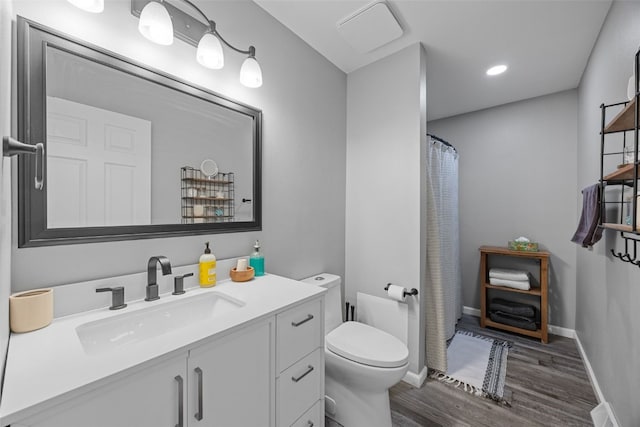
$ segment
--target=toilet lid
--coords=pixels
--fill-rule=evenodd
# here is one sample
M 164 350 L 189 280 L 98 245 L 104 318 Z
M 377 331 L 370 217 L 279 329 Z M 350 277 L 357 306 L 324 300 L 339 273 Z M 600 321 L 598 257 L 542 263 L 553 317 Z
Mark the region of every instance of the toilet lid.
M 353 321 L 343 323 L 326 335 L 326 346 L 330 351 L 350 360 L 371 366 L 387 368 L 400 367 L 408 362 L 408 350 L 405 344 L 392 335 L 368 325 Z

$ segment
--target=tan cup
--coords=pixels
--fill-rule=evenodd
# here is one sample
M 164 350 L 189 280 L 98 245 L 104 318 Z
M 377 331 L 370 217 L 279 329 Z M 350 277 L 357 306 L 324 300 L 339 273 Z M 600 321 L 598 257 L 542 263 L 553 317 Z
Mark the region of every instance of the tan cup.
M 28 332 L 42 328 L 50 324 L 53 318 L 53 289 L 37 289 L 28 291 L 17 293 L 9 297 L 10 324 L 11 331 L 17 333 Z

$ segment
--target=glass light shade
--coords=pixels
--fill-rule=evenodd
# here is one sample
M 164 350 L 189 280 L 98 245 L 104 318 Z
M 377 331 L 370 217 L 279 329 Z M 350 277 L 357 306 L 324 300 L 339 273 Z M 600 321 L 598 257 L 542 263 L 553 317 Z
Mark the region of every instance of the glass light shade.
M 251 88 L 256 88 L 262 86 L 262 72 L 260 67 L 256 59 L 252 57 L 247 57 L 243 63 L 241 67 L 240 74 L 240 82 L 245 86 Z
M 104 0 L 68 0 L 68 2 L 81 9 L 88 12 L 95 13 L 101 13 L 104 9 Z
M 140 16 L 138 29 L 143 36 L 154 43 L 162 45 L 171 45 L 173 42 L 173 25 L 169 13 L 162 4 L 155 1 L 151 1 L 142 9 Z
M 198 44 L 196 56 L 199 63 L 205 67 L 212 69 L 221 69 L 224 65 L 224 58 L 223 49 L 218 37 L 211 33 L 205 33 Z

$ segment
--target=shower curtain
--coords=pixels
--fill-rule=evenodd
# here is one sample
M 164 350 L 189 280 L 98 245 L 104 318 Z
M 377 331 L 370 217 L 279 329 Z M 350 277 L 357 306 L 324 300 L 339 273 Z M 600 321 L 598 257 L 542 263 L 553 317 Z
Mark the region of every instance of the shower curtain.
M 427 206 L 426 210 L 427 238 L 426 316 L 426 367 L 445 373 L 447 369 L 447 360 L 446 356 L 447 342 L 455 334 L 455 325 L 462 313 L 460 254 L 459 239 L 458 188 L 458 154 L 454 148 L 429 136 L 427 150 Z

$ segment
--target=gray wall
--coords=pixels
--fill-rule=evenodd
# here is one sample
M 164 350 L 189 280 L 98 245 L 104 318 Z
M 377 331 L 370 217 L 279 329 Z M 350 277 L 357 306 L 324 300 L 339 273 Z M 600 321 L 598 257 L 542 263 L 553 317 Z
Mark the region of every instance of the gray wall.
M 624 249 L 623 240 L 614 232 L 609 230 L 604 233 L 603 240 L 595 246 L 593 251 L 577 249 L 576 329 L 606 400 L 610 402 L 621 426 L 640 426 L 640 407 L 637 402 L 640 391 L 640 324 L 638 320 L 638 305 L 640 301 L 640 269 L 612 257 L 609 252 L 613 247 L 617 252 Z M 600 105 L 623 101 L 626 96 L 627 81 L 633 70 L 634 56 L 640 45 L 640 2 L 615 1 L 611 9 L 595 46 L 579 87 L 578 128 L 579 141 L 578 154 L 578 190 L 599 180 L 600 124 Z
M 521 236 L 529 237 L 551 253 L 550 267 L 551 271 L 549 290 L 550 324 L 574 329 L 575 305 L 575 267 L 576 245 L 569 241 L 577 225 L 576 201 L 579 193 L 576 188 L 577 114 L 577 92 L 572 90 L 427 123 L 429 131 L 453 144 L 459 152 L 460 230 L 463 294 L 464 306 L 479 308 L 479 245 L 506 246 L 508 241 Z
M 24 249 L 17 249 L 14 237 L 12 252 L 12 287 L 14 291 L 44 286 L 52 286 L 98 278 L 143 271 L 150 255 L 164 254 L 176 265 L 196 263 L 202 251 L 204 241 L 211 241 L 214 253 L 220 258 L 248 255 L 256 238 L 261 240 L 266 259 L 266 271 L 295 278 L 302 278 L 323 271 L 344 275 L 346 120 L 346 75 L 252 2 L 248 1 L 219 1 L 202 3 L 203 10 L 216 21 L 222 36 L 240 46 L 255 45 L 263 71 L 264 85 L 258 89 L 243 88 L 237 79 L 243 56 L 227 53 L 224 70 L 214 71 L 203 68 L 195 61 L 195 48 L 177 40 L 169 47 L 157 46 L 145 40 L 137 31 L 138 20 L 129 13 L 129 1 L 106 2 L 104 13 L 96 15 L 80 11 L 64 0 L 13 1 L 14 12 L 100 46 L 256 107 L 263 110 L 263 228 L 262 232 L 240 233 Z

